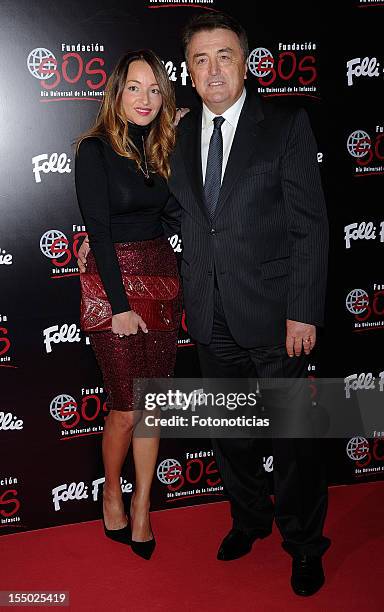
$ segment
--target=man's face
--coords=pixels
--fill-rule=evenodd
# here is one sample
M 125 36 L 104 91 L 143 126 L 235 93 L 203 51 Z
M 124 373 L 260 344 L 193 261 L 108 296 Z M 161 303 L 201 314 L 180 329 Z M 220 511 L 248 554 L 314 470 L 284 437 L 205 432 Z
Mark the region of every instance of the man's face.
M 230 30 L 220 28 L 209 31 L 205 30 L 193 35 L 188 46 L 188 66 L 192 81 L 192 85 L 196 88 L 197 92 L 209 109 L 216 114 L 221 114 L 236 102 L 242 92 L 247 69 L 246 63 L 238 36 Z

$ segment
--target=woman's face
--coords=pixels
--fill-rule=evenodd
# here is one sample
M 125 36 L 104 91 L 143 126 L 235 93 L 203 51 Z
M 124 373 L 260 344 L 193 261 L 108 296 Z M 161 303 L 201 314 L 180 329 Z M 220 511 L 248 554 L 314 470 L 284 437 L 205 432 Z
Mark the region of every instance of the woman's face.
M 126 83 L 122 95 L 122 107 L 127 120 L 141 126 L 147 125 L 154 120 L 160 110 L 162 103 L 162 96 L 152 69 L 146 61 L 142 60 L 135 60 L 129 66 Z

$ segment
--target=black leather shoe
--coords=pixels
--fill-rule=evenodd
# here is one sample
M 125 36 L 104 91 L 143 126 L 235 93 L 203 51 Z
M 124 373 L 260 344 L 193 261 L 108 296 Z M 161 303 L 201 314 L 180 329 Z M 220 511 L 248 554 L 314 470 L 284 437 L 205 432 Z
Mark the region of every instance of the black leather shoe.
M 124 527 L 120 529 L 107 529 L 103 518 L 103 523 L 105 535 L 109 538 L 117 542 L 122 543 L 127 545 L 131 545 L 131 528 L 129 523 Z
M 247 554 L 251 551 L 253 543 L 259 538 L 261 539 L 270 535 L 270 532 L 250 535 L 247 533 L 238 529 L 232 528 L 223 540 L 218 551 L 217 556 L 218 560 L 226 561 L 238 559 Z
M 292 564 L 291 586 L 296 595 L 303 596 L 310 596 L 316 593 L 323 585 L 325 581 L 321 557 L 316 557 L 305 555 L 293 557 Z

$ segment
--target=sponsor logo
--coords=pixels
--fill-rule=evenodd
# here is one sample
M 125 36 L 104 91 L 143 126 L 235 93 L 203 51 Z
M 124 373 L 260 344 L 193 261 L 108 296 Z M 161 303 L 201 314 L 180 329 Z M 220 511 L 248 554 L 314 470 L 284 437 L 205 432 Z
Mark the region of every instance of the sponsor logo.
M 384 157 L 384 125 L 376 125 L 374 128 L 374 137 L 368 131 L 361 129 L 355 130 L 348 135 L 346 146 L 347 150 L 354 163 L 353 171 L 356 178 L 374 175 L 380 175 L 384 173 L 384 167 L 383 163 Z
M 345 304 L 347 311 L 354 316 L 354 332 L 367 331 L 384 327 L 384 285 L 376 284 L 373 285 L 373 292 L 369 293 L 364 289 L 358 288 L 352 290 L 347 294 Z
M 0 367 L 17 368 L 13 361 L 12 352 L 12 343 L 10 335 L 10 328 L 9 323 L 8 316 L 4 314 L 0 314 Z
M 72 43 L 62 43 L 53 51 L 44 47 L 36 47 L 29 52 L 26 63 L 29 74 L 40 83 L 40 101 L 49 102 L 68 100 L 93 100 L 100 101 L 104 95 L 104 86 L 108 77 L 104 68 L 105 60 L 101 57 L 104 52 L 104 45 L 100 43 L 84 43 L 80 42 Z
M 0 476 L 0 528 L 4 528 L 11 527 L 9 528 L 21 527 L 21 515 L 20 517 L 21 503 L 19 498 L 20 484 L 19 479 L 14 476 L 10 476 L 4 477 Z
M 182 251 L 182 243 L 181 238 L 178 234 L 174 234 L 174 235 L 168 238 L 169 242 L 175 253 L 181 253 Z
M 69 239 L 63 231 L 56 229 L 50 229 L 44 232 L 40 239 L 40 251 L 46 258 L 50 260 L 53 266 L 51 270 L 52 271 L 51 278 L 55 280 L 79 275 L 79 271 L 77 266 L 78 250 L 82 243 L 83 239 L 86 235 L 85 226 L 72 224 L 72 233 Z
M 90 499 L 94 502 L 97 502 L 99 498 L 105 478 L 103 477 L 93 480 L 90 484 L 86 484 L 84 481 L 61 484 L 52 489 L 52 498 L 55 511 L 60 511 L 63 504 L 72 501 L 81 501 Z M 122 493 L 132 493 L 133 489 L 133 484 L 120 477 L 120 480 Z
M 350 400 L 352 392 L 372 390 L 378 389 L 382 393 L 384 389 L 384 370 L 378 374 L 378 388 L 376 382 L 376 378 L 371 372 L 365 373 L 363 372 L 359 374 L 355 373 L 348 376 L 344 378 L 345 388 L 345 397 Z
M 0 247 L 0 265 L 8 266 L 13 264 L 13 256 L 4 249 L 1 249 Z
M 166 503 L 174 503 L 182 498 L 187 499 L 210 496 L 223 496 L 223 487 L 221 483 L 221 479 L 217 469 L 212 450 L 202 450 L 193 452 L 186 452 L 183 463 L 177 459 L 171 458 L 165 459 L 160 462 L 157 468 L 157 477 L 160 482 L 166 486 Z
M 317 43 L 310 41 L 302 42 L 296 41 L 278 42 L 275 48 L 257 47 L 250 52 L 248 59 L 248 66 L 250 71 L 256 78 L 259 84 L 258 92 L 265 97 L 276 96 L 306 96 L 319 99 L 318 75 L 316 61 Z
M 378 77 L 382 74 L 382 70 L 380 68 L 380 64 L 376 57 L 369 57 L 367 56 L 362 58 L 360 57 L 354 58 L 348 61 L 347 62 L 347 70 L 346 74 L 347 78 L 347 86 L 353 86 L 356 79 L 362 77 L 366 77 L 370 78 L 374 77 Z
M 60 394 L 53 398 L 50 404 L 50 413 L 52 418 L 60 423 L 60 435 L 62 440 L 68 440 L 80 437 L 99 434 L 103 432 L 103 424 L 106 417 L 107 409 L 103 396 L 104 391 L 102 387 L 96 386 L 92 388 L 81 388 L 81 399 L 78 401 L 72 396 L 68 394 Z
M 6 412 L 0 411 L 0 431 L 6 431 L 15 430 L 19 431 L 23 429 L 23 420 L 14 415 L 10 412 Z
M 67 157 L 67 153 L 52 153 L 50 156 L 45 153 L 32 157 L 32 170 L 36 183 L 41 183 L 42 181 L 41 174 L 56 173 L 62 174 L 65 173 L 71 173 L 70 163 L 71 159 Z
M 75 323 L 69 324 L 65 323 L 60 326 L 58 325 L 54 325 L 47 328 L 43 330 L 43 334 L 45 349 L 47 353 L 52 353 L 53 345 L 61 343 L 77 343 L 81 341 L 80 330 Z M 89 343 L 89 338 L 87 336 L 85 340 L 88 345 Z
M 346 449 L 346 453 L 349 459 L 354 462 L 354 477 L 360 479 L 369 476 L 382 476 L 384 469 L 384 432 L 379 432 L 379 435 L 369 440 L 363 437 L 357 436 L 350 439 L 347 444 Z
M 344 227 L 344 234 L 345 248 L 350 249 L 353 242 L 360 241 L 375 240 L 377 236 L 377 226 L 371 221 L 368 222 L 364 221 L 349 224 Z M 380 242 L 384 242 L 384 220 L 380 224 L 380 232 L 378 235 Z
M 211 496 L 220 497 L 224 495 L 224 490 L 221 479 L 217 469 L 213 449 L 207 450 L 187 451 L 183 460 L 172 458 L 163 459 L 158 465 L 156 471 L 158 480 L 166 487 L 166 503 L 174 503 L 182 499 L 187 499 Z M 268 473 L 273 472 L 273 456 L 263 457 L 263 462 L 264 470 Z

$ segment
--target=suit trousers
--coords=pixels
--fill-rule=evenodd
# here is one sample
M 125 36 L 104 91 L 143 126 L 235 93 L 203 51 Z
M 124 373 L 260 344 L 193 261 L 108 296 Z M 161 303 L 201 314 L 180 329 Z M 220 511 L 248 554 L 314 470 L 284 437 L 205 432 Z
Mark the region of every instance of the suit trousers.
M 238 438 L 217 438 L 212 440 L 217 465 L 229 497 L 234 527 L 253 535 L 267 536 L 271 531 L 274 517 L 283 539 L 282 547 L 292 556 L 302 554 L 321 556 L 330 545 L 330 540 L 323 535 L 323 528 L 327 510 L 328 496 L 326 473 L 322 449 L 323 441 L 318 439 L 287 437 L 277 437 L 272 440 L 274 469 L 274 505 L 269 495 L 268 482 L 262 462 L 260 439 Z M 276 378 L 303 379 L 307 377 L 308 357 L 303 354 L 299 357 L 288 357 L 285 345 L 261 347 L 246 349 L 238 345 L 232 336 L 227 325 L 219 291 L 216 285 L 214 292 L 215 307 L 212 337 L 209 344 L 198 343 L 197 347 L 203 378 L 250 378 L 267 379 Z

